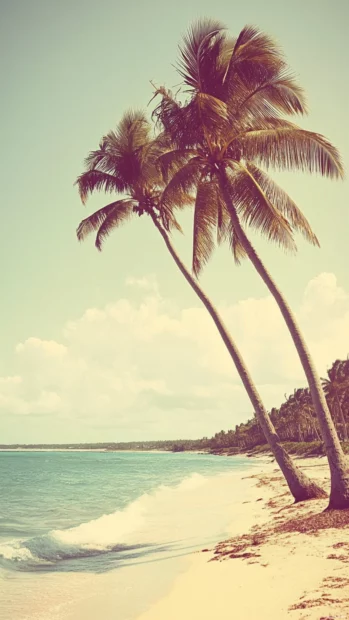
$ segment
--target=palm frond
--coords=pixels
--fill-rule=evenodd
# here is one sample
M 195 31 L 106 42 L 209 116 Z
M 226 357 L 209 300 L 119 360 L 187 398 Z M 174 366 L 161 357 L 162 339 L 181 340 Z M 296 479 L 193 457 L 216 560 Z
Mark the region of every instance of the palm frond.
M 283 215 L 274 207 L 261 187 L 255 179 L 243 165 L 233 162 L 230 169 L 227 169 L 228 177 L 230 181 L 230 185 L 229 189 L 233 204 L 243 223 L 255 229 L 270 241 L 274 242 L 289 251 L 296 251 L 296 246 L 293 238 L 291 226 Z
M 199 181 L 198 186 L 195 204 L 194 215 L 193 238 L 193 273 L 198 276 L 203 267 L 209 260 L 215 246 L 214 239 L 214 233 L 217 226 L 217 207 L 214 201 L 214 186 L 208 181 Z
M 276 71 L 274 76 L 268 80 L 264 81 L 252 88 L 239 81 L 234 90 L 234 95 L 230 104 L 234 117 L 243 118 L 247 120 L 250 118 L 257 119 L 285 114 L 289 115 L 294 114 L 307 114 L 307 109 L 305 97 L 303 89 L 297 84 L 293 76 L 283 70 L 281 71 Z
M 230 234 L 230 216 L 225 203 L 221 195 L 220 189 L 218 184 L 215 178 L 211 179 L 211 184 L 214 189 L 214 193 L 213 197 L 214 202 L 217 206 L 217 243 L 220 245 L 225 242 L 228 238 Z
M 204 93 L 198 93 L 194 99 L 198 109 L 198 125 L 202 124 L 204 126 L 209 129 L 220 128 L 222 127 L 222 123 L 228 119 L 228 112 L 227 105 L 219 99 L 211 95 Z
M 101 225 L 97 233 L 95 243 L 96 247 L 100 252 L 102 250 L 102 246 L 105 240 L 110 234 L 113 230 L 126 222 L 132 217 L 134 213 L 133 208 L 133 203 L 129 200 L 125 200 L 124 203 L 117 208 L 111 213 L 107 217 Z
M 155 120 L 156 124 L 162 128 L 165 135 L 169 135 L 171 140 L 172 137 L 171 126 L 178 124 L 177 118 L 181 115 L 182 106 L 172 93 L 171 91 L 162 86 L 157 88 L 153 98 L 160 95 L 160 101 L 154 109 L 152 113 L 152 119 Z
M 246 167 L 250 173 L 254 178 L 265 193 L 267 197 L 274 207 L 281 212 L 283 216 L 287 219 L 293 229 L 303 235 L 308 242 L 314 245 L 320 246 L 319 242 L 308 221 L 301 211 L 287 193 L 268 175 L 254 164 L 247 162 Z
M 151 140 L 150 139 L 146 142 L 141 145 L 136 151 L 137 155 L 142 166 L 150 161 L 152 164 L 156 163 L 161 156 L 172 148 L 168 137 L 163 134 L 159 134 Z
M 195 156 L 196 153 L 195 150 L 187 149 L 174 149 L 161 154 L 158 158 L 157 164 L 165 182 L 168 182 L 171 177 L 182 167 L 187 164 L 191 157 Z
M 316 173 L 332 178 L 344 178 L 344 170 L 338 150 L 320 134 L 304 130 L 293 124 L 281 119 L 268 119 L 265 124 L 269 126 L 261 129 L 249 129 L 239 137 L 239 142 L 242 148 L 242 157 L 247 160 L 280 170 L 292 170 L 297 169 L 305 172 Z
M 168 209 L 171 211 L 175 208 L 180 208 L 188 204 L 188 198 L 197 186 L 201 175 L 201 167 L 199 157 L 194 157 L 185 165 L 178 170 L 171 179 L 162 193 L 161 202 L 161 207 Z
M 234 89 L 234 84 L 238 78 L 250 88 L 258 85 L 263 81 L 267 81 L 278 71 L 286 67 L 280 48 L 273 39 L 253 26 L 246 26 L 240 33 L 238 37 L 226 71 L 225 82 L 227 95 L 228 99 L 233 93 Z
M 107 154 L 106 147 L 107 140 L 107 136 L 104 136 L 100 141 L 98 149 L 90 151 L 84 162 L 87 169 L 90 170 L 98 168 L 99 164 Z
M 197 144 L 197 128 L 193 126 L 194 106 L 190 104 L 185 107 L 173 96 L 171 92 L 162 87 L 155 93 L 161 95 L 161 99 L 159 103 L 155 108 L 152 114 L 152 118 L 155 119 L 157 126 L 160 126 L 163 131 L 169 138 L 173 146 L 180 149 L 193 144 Z
M 188 102 L 184 105 L 173 97 L 172 94 L 164 89 L 158 89 L 158 93 L 161 94 L 161 100 L 153 112 L 153 117 L 170 139 L 173 147 L 181 150 L 187 148 L 193 148 L 202 143 L 205 138 L 205 129 L 210 131 L 217 128 L 227 130 L 226 124 L 228 117 L 228 112 L 226 104 L 221 100 L 215 96 L 207 93 L 199 92 L 195 93 Z
M 183 42 L 180 48 L 179 72 L 185 83 L 191 91 L 214 94 L 217 88 L 217 83 L 222 81 L 223 75 L 220 59 L 224 37 L 224 26 L 216 20 L 204 19 L 193 24 L 183 38 Z
M 159 217 L 161 221 L 162 226 L 164 227 L 166 231 L 171 232 L 174 230 L 179 231 L 177 232 L 183 233 L 183 231 L 178 221 L 174 215 L 170 210 L 166 209 L 162 208 L 164 209 L 161 209 Z
M 235 264 L 239 266 L 243 260 L 247 258 L 247 254 L 238 237 L 234 230 L 232 223 L 230 226 L 230 238 L 229 236 L 230 246 L 232 251 Z
M 220 245 L 228 241 L 232 252 L 235 264 L 239 266 L 242 260 L 247 257 L 247 255 L 238 237 L 235 233 L 230 215 L 226 205 L 222 197 L 221 198 L 219 187 L 217 187 L 216 198 L 216 203 L 218 206 L 217 238 L 218 245 Z
M 103 190 L 106 192 L 120 192 L 124 191 L 124 185 L 118 177 L 98 170 L 89 170 L 78 177 L 75 183 L 78 187 L 81 200 L 84 205 L 87 201 L 88 195 L 95 191 Z
M 109 204 L 98 210 L 83 220 L 82 220 L 77 229 L 77 236 L 79 241 L 83 240 L 91 233 L 98 230 L 97 239 L 99 234 L 100 236 L 98 243 L 96 238 L 96 246 L 100 251 L 102 239 L 110 233 L 105 231 L 119 225 L 128 219 L 133 213 L 133 207 L 134 203 L 130 200 L 120 200 Z M 106 226 L 104 225 L 108 222 Z
M 95 170 L 116 176 L 119 181 L 119 191 L 128 191 L 135 182 L 139 182 L 141 177 L 147 175 L 146 166 L 156 159 L 162 148 L 160 138 L 150 140 L 150 125 L 142 111 L 130 111 L 123 116 L 115 131 L 110 131 L 100 142 L 99 149 L 91 152 L 85 161 L 88 170 Z
M 150 141 L 150 125 L 143 111 L 137 110 L 130 110 L 124 114 L 120 122 L 117 127 L 116 131 L 110 134 L 114 139 L 114 143 L 121 156 L 125 153 L 132 153 L 146 143 Z

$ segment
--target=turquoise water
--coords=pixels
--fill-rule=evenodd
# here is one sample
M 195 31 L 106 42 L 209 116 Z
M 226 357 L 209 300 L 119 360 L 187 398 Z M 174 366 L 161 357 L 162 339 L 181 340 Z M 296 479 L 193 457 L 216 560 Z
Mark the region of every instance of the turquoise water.
M 32 615 L 25 590 L 28 586 L 33 593 L 39 576 L 50 587 L 58 584 L 46 576 L 51 573 L 60 574 L 59 583 L 60 590 L 72 574 L 105 574 L 134 565 L 150 566 L 157 561 L 184 556 L 217 540 L 234 517 L 244 496 L 243 473 L 254 465 L 250 459 L 236 457 L 230 458 L 185 453 L 89 452 L 0 452 L 0 574 L 4 588 L 8 587 L 8 608 L 2 609 L 2 618 L 41 618 L 37 611 Z M 67 612 L 60 607 L 60 615 L 49 614 L 46 607 L 46 617 L 68 618 Z M 131 606 L 125 604 L 129 615 L 119 615 L 118 620 L 131 616 Z

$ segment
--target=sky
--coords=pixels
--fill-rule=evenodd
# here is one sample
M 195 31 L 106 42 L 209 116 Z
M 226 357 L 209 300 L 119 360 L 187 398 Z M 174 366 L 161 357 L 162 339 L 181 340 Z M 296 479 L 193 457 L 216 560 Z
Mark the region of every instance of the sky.
M 346 121 L 349 104 L 347 27 L 349 8 L 347 1 L 306 0 L 290 2 L 271 0 L 234 3 L 225 0 L 166 3 L 155 0 L 129 3 L 105 0 L 96 3 L 89 0 L 1 0 L 0 67 L 2 89 L 0 127 L 2 153 L 0 206 L 2 237 L 0 247 L 1 320 L 0 329 L 0 443 L 108 441 L 209 436 L 248 419 L 253 411 L 214 327 L 168 255 L 159 236 L 146 218 L 137 218 L 109 239 L 100 255 L 94 247 L 92 238 L 79 245 L 74 231 L 85 214 L 105 204 L 104 195 L 94 196 L 84 208 L 80 203 L 74 181 L 83 168 L 83 159 L 129 108 L 151 110 L 152 82 L 172 87 L 180 82 L 174 68 L 179 41 L 192 21 L 205 16 L 221 20 L 235 36 L 245 24 L 255 24 L 279 41 L 295 74 L 306 91 L 310 114 L 298 122 L 305 128 L 322 133 L 339 148 L 347 170 L 349 158 L 349 133 Z M 300 238 L 298 256 L 288 256 L 256 237 L 254 243 L 295 310 L 321 375 L 336 358 L 349 354 L 348 181 L 335 182 L 305 175 L 284 173 L 275 175 L 308 217 L 321 242 L 321 250 L 306 245 Z M 274 303 L 249 263 L 236 269 L 227 248 L 217 250 L 200 282 L 222 313 L 249 366 L 267 407 L 276 406 L 298 385 L 304 385 L 304 375 Z M 174 237 L 175 245 L 189 265 L 191 253 L 190 212 L 183 219 L 187 235 Z

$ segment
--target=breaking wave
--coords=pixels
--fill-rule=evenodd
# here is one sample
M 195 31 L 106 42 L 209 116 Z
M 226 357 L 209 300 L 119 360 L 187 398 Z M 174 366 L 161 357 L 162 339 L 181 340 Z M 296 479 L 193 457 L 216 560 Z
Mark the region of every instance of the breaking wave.
M 232 474 L 221 474 L 217 476 L 206 477 L 199 474 L 193 474 L 174 487 L 161 485 L 150 493 L 144 494 L 123 509 L 68 529 L 52 530 L 46 534 L 26 539 L 9 540 L 0 544 L 0 561 L 5 567 L 17 570 L 60 570 L 62 563 L 101 556 L 112 556 L 113 560 L 136 556 L 179 545 L 181 541 L 195 540 L 206 529 L 212 515 L 207 505 L 208 490 L 211 486 L 210 497 L 214 503 L 222 499 L 222 485 L 226 486 L 227 478 L 231 478 Z M 200 522 L 198 525 L 198 513 L 200 513 Z

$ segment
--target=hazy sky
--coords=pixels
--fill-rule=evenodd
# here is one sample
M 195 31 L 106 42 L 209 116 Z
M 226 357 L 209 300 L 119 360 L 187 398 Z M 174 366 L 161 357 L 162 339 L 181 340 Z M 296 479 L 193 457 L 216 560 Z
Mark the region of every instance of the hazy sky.
M 73 186 L 88 151 L 96 147 L 101 136 L 114 127 L 127 107 L 145 108 L 153 93 L 149 80 L 172 87 L 180 81 L 173 68 L 181 35 L 193 19 L 207 15 L 222 20 L 234 35 L 247 23 L 255 24 L 278 39 L 308 96 L 310 116 L 300 124 L 326 135 L 340 150 L 347 168 L 349 159 L 349 132 L 347 122 L 349 104 L 347 31 L 349 12 L 347 1 L 306 0 L 289 2 L 270 0 L 233 3 L 226 0 L 165 3 L 157 0 L 135 2 L 64 0 L 1 1 L 0 64 L 2 91 L 0 125 L 2 155 L 1 176 L 1 275 L 0 442 L 121 440 L 142 438 L 200 436 L 233 426 L 250 415 L 251 409 L 223 347 L 193 294 L 177 272 L 147 218 L 136 219 L 109 239 L 102 254 L 98 254 L 91 240 L 79 246 L 74 229 L 86 213 Z M 298 257 L 288 257 L 258 240 L 257 246 L 297 312 L 322 374 L 335 357 L 349 353 L 348 182 L 332 182 L 303 175 L 277 175 L 309 218 L 322 243 L 321 251 L 300 243 Z M 266 291 L 248 264 L 235 269 L 227 249 L 218 251 L 203 276 L 202 283 L 223 312 L 250 365 L 268 407 L 280 403 L 284 393 L 304 380 L 287 334 Z M 187 239 L 175 239 L 186 260 L 190 260 L 190 229 Z M 91 199 L 88 210 L 105 205 L 102 195 Z

